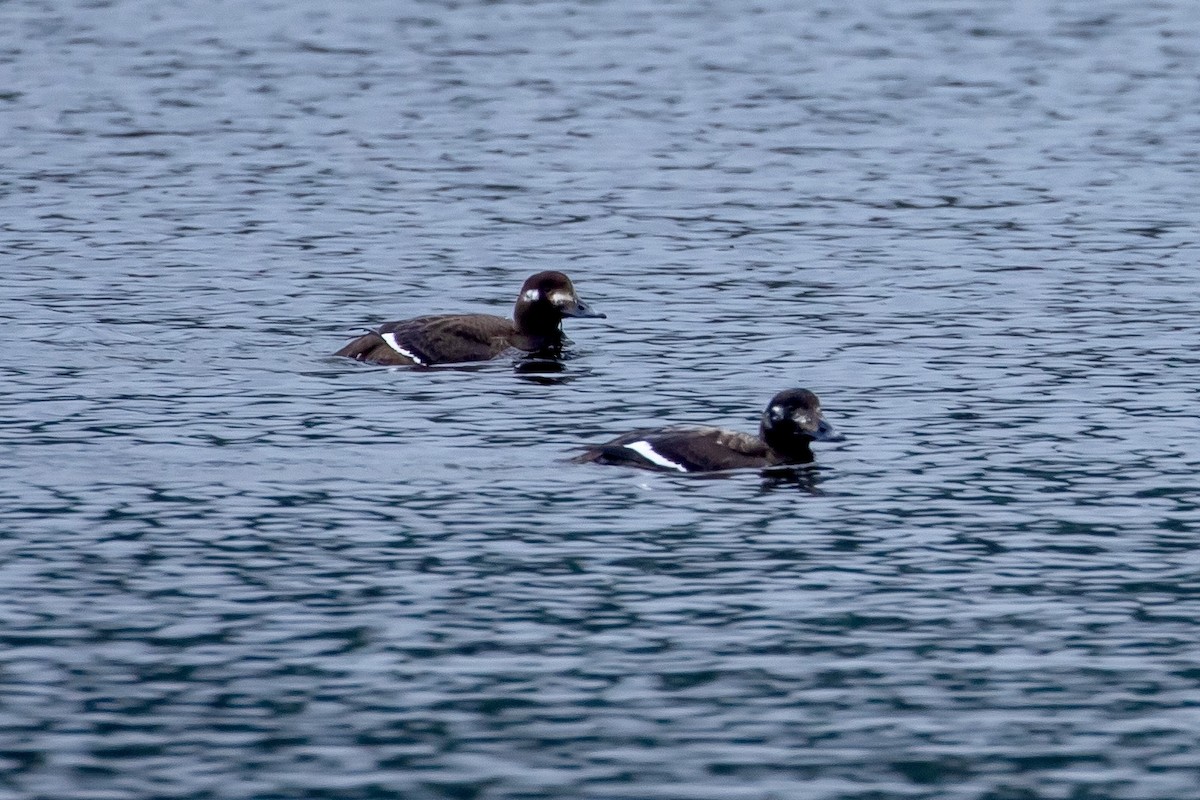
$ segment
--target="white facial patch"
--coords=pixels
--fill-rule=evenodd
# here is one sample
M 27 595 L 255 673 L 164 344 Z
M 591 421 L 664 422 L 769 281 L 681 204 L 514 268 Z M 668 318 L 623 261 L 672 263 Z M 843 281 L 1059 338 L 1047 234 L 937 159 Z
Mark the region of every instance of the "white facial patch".
M 522 299 L 529 302 L 536 302 L 542 298 L 541 290 L 536 288 L 532 288 L 525 291 L 521 296 Z
M 569 292 L 560 290 L 552 293 L 550 297 L 551 302 L 556 306 L 565 306 L 575 302 L 575 298 L 573 294 Z
M 676 470 L 682 472 L 688 472 L 685 467 L 664 457 L 655 451 L 649 442 L 642 440 L 626 444 L 625 447 L 633 451 L 655 465 Z
M 400 354 L 410 359 L 417 365 L 425 365 L 425 362 L 421 360 L 418 356 L 401 346 L 398 341 L 394 332 L 380 334 L 385 343 Z

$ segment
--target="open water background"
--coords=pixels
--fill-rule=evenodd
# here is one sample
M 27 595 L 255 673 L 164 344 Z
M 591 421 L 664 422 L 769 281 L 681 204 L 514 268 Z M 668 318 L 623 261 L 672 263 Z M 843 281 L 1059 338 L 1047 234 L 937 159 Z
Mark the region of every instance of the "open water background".
M 1198 558 L 1200 17 L 1192 0 L 717 2 L 220 2 L 7 0 L 0 16 L 0 798 L 777 799 L 1156 800 L 1200 797 L 1200 562 Z M 521 376 L 507 362 L 423 372 L 367 367 L 327 356 L 363 326 L 431 311 L 508 310 L 524 276 L 562 268 L 608 321 L 567 321 L 574 345 L 564 373 Z M 644 424 L 697 422 L 751 429 L 770 394 L 797 384 L 816 390 L 847 442 L 818 448 L 819 471 L 806 482 L 773 485 L 754 473 L 704 480 L 563 463 L 578 447 Z

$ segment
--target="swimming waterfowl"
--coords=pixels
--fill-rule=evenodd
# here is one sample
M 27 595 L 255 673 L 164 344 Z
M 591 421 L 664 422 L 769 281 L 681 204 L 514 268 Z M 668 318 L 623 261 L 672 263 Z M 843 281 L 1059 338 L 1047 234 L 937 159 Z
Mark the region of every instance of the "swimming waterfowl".
M 814 441 L 840 441 L 844 438 L 823 417 L 818 396 L 805 389 L 789 389 L 774 395 L 763 413 L 758 436 L 712 427 L 649 429 L 634 431 L 602 444 L 589 448 L 573 461 L 621 465 L 651 470 L 682 472 L 686 473 L 808 464 L 815 460 L 809 444 Z
M 439 364 L 491 360 L 513 349 L 530 353 L 553 352 L 561 348 L 563 340 L 561 322 L 564 317 L 605 318 L 604 314 L 594 311 L 580 299 L 568 277 L 558 271 L 545 271 L 530 276 L 523 284 L 516 300 L 512 320 L 489 314 L 451 314 L 429 315 L 384 324 L 353 340 L 334 354 L 373 364 L 423 366 Z

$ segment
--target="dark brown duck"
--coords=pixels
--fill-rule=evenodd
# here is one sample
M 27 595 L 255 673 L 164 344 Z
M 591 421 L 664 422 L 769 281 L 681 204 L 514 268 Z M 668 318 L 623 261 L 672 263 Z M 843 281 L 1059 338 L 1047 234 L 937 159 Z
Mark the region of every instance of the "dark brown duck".
M 522 286 L 516 301 L 512 320 L 490 314 L 455 314 L 433 315 L 386 323 L 352 341 L 334 354 L 373 364 L 427 366 L 439 364 L 491 360 L 513 349 L 529 353 L 554 352 L 561 348 L 563 340 L 561 322 L 564 317 L 605 317 L 602 313 L 593 312 L 578 296 L 569 278 L 561 272 L 547 271 L 530 276 Z
M 815 460 L 809 444 L 814 441 L 839 441 L 843 439 L 824 418 L 817 395 L 805 389 L 788 389 L 774 396 L 763 413 L 758 436 L 712 427 L 650 429 L 633 431 L 606 443 L 593 446 L 573 461 L 621 465 L 661 471 L 698 472 L 808 464 Z

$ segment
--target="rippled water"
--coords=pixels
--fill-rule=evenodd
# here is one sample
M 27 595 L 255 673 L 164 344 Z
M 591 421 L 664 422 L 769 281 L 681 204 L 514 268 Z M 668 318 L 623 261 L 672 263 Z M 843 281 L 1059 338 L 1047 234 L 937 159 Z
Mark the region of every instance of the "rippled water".
M 31 798 L 766 798 L 1177 799 L 1200 786 L 1197 347 L 1200 178 L 1200 21 L 1191 2 L 661 3 L 101 2 L 0 4 L 0 319 L 6 334 L 0 388 L 0 797 Z M 574 344 L 563 373 L 518 374 L 509 362 L 421 371 L 367 367 L 328 356 L 362 326 L 433 310 L 507 310 L 523 277 L 562 268 L 608 321 L 567 321 Z M 796 384 L 816 390 L 847 442 L 818 448 L 819 470 L 801 481 L 773 483 L 752 472 L 708 480 L 564 463 L 579 447 L 649 423 L 716 423 L 751 431 L 769 395 Z

